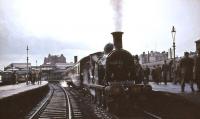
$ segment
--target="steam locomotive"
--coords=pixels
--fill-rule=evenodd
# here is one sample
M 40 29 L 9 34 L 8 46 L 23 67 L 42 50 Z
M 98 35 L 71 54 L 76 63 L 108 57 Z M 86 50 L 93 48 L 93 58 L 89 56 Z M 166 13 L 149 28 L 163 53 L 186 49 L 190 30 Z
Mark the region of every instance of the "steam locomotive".
M 114 46 L 110 43 L 106 45 L 103 52 L 97 52 L 89 55 L 83 58 L 78 62 L 76 62 L 77 58 L 75 56 L 75 62 L 74 66 L 68 69 L 67 73 L 71 80 L 67 84 L 86 90 L 91 95 L 93 102 L 100 106 L 105 107 L 108 111 L 112 111 L 117 110 L 120 108 L 125 108 L 130 107 L 129 105 L 136 102 L 138 96 L 150 92 L 152 89 L 150 85 L 135 84 L 135 72 L 134 59 L 132 54 L 122 48 L 122 36 L 123 32 L 115 32 L 111 33 L 113 36 Z

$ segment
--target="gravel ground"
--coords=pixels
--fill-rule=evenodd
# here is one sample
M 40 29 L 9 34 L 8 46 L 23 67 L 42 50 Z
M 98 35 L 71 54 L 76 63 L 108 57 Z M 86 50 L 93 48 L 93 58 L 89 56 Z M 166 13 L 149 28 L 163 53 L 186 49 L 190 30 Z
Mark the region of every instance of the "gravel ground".
M 188 101 L 192 101 L 191 102 L 196 104 L 199 105 L 200 105 L 200 92 L 195 92 L 193 93 L 180 93 L 179 95 L 188 100 Z
M 196 103 L 199 102 L 199 98 L 200 99 L 198 94 L 195 95 L 197 96 L 192 96 L 196 94 L 175 94 L 163 92 L 153 92 L 147 96 L 145 101 L 141 103 L 141 107 L 160 116 L 165 119 L 200 119 L 200 110 L 199 112 L 200 107 L 200 103 Z

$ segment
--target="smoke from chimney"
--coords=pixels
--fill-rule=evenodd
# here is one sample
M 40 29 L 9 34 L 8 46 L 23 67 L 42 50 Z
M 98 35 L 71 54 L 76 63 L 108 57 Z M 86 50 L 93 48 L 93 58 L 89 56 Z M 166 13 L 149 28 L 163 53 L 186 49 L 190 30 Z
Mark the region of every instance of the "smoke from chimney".
M 122 0 L 111 0 L 111 4 L 113 8 L 114 12 L 114 17 L 113 17 L 115 24 L 115 30 L 117 31 L 121 31 L 122 29 Z

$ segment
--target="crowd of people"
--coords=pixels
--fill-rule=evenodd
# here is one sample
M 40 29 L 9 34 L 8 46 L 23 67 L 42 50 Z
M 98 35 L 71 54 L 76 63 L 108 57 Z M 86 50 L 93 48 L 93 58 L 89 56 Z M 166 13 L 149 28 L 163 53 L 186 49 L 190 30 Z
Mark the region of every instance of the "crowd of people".
M 31 83 L 31 84 L 35 84 L 36 81 L 38 84 L 41 84 L 41 78 L 42 72 L 41 71 L 31 70 L 33 71 L 29 70 L 28 74 L 26 74 L 26 76 L 21 77 L 23 78 L 21 82 L 26 81 L 26 83 L 27 85 Z M 19 74 L 15 71 L 13 71 L 11 75 L 11 76 L 13 83 L 19 83 L 20 79 L 19 81 Z
M 166 59 L 163 64 L 155 65 L 153 67 L 149 68 L 148 64 L 143 66 L 139 63 L 139 59 L 136 55 L 135 67 L 136 65 L 136 79 L 135 83 L 137 84 L 141 83 L 148 84 L 149 80 L 153 81 L 154 82 L 159 85 L 162 81 L 166 86 L 168 82 L 173 82 L 174 84 L 178 84 L 178 82 L 181 86 L 181 91 L 184 92 L 185 90 L 185 83 L 189 83 L 192 91 L 194 92 L 195 91 L 193 86 L 195 82 L 197 85 L 197 91 L 200 92 L 200 47 L 197 52 L 198 52 L 197 56 L 192 58 L 190 56 L 189 58 L 189 53 L 187 52 L 184 53 L 184 57 L 179 60 L 174 62 L 173 60 L 168 61 L 167 63 Z
M 34 84 L 35 84 L 36 81 L 38 84 L 41 84 L 42 72 L 41 71 L 33 70 L 31 71 L 30 69 L 28 73 L 26 76 L 26 82 L 27 86 L 29 83 Z

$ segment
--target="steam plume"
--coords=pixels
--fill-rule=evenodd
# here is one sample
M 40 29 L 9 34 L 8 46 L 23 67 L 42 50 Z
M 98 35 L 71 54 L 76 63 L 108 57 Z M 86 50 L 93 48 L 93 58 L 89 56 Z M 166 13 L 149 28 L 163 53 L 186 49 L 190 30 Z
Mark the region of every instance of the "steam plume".
M 115 25 L 115 30 L 117 31 L 121 31 L 122 27 L 122 0 L 111 0 L 111 4 L 113 8 L 114 12 L 114 17 L 113 17 Z

